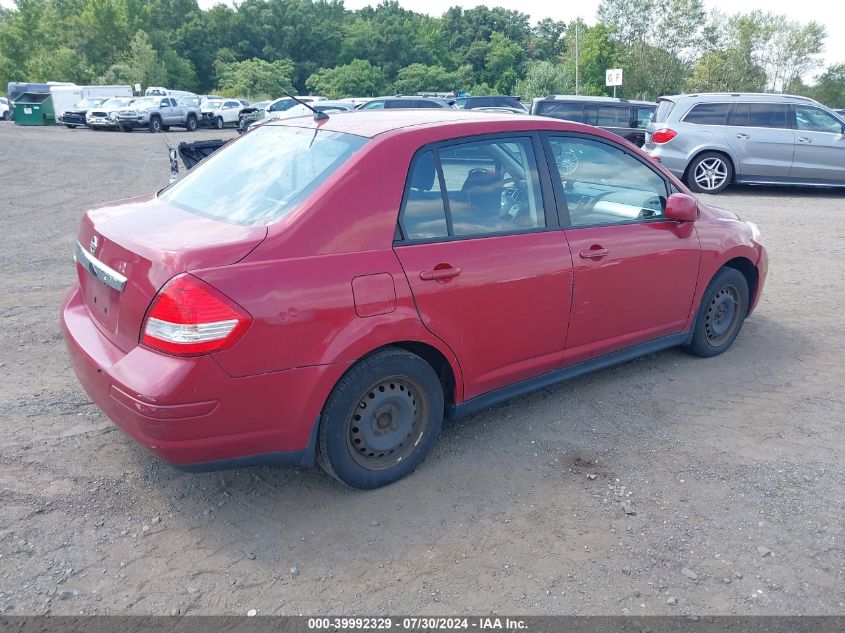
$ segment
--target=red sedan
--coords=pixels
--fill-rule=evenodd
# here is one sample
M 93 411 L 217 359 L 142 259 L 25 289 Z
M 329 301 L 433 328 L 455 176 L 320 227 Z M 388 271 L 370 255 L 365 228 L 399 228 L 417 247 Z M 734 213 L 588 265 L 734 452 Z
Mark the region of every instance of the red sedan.
M 695 199 L 682 183 L 632 145 L 599 129 L 550 119 L 469 112 L 407 111 L 336 113 L 326 119 L 296 118 L 263 125 L 207 158 L 197 168 L 157 194 L 97 207 L 84 214 L 75 253 L 79 279 L 62 308 L 63 330 L 77 376 L 93 400 L 123 430 L 157 456 L 180 467 L 202 469 L 282 462 L 321 466 L 351 487 L 376 488 L 413 472 L 430 450 L 445 416 L 460 417 L 559 381 L 676 345 L 700 356 L 714 356 L 730 347 L 761 294 L 768 262 L 756 226 Z

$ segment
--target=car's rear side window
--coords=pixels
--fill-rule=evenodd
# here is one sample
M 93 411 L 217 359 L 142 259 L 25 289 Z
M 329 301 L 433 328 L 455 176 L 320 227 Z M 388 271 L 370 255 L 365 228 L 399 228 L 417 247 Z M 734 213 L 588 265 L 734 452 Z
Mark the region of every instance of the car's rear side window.
M 687 123 L 702 125 L 725 125 L 730 108 L 730 104 L 726 103 L 701 103 L 694 106 L 686 115 L 683 120 Z
M 546 221 L 532 139 L 528 138 L 508 138 L 473 141 L 444 146 L 419 154 L 411 167 L 401 219 L 402 235 L 409 240 L 417 240 L 498 234 L 545 228 Z
M 572 103 L 548 101 L 540 101 L 537 106 L 537 114 L 550 117 L 577 122 L 584 122 L 584 106 L 580 103 Z
M 675 106 L 675 102 L 667 99 L 660 99 L 653 119 L 655 123 L 663 123 L 667 121 L 671 112 Z
M 729 125 L 741 127 L 776 128 L 787 129 L 791 127 L 788 121 L 788 108 L 786 104 L 763 103 L 736 103 L 729 119 Z
M 263 225 L 279 220 L 301 202 L 367 142 L 366 138 L 332 131 L 274 125 L 263 125 L 216 152 L 161 193 L 159 198 L 179 208 L 211 218 L 243 225 Z

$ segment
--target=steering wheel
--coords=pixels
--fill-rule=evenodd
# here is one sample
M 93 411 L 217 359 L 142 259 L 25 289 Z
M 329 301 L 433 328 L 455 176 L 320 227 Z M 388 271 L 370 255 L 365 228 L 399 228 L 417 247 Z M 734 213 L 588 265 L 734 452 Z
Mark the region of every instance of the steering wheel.
M 561 177 L 570 176 L 575 173 L 579 166 L 579 160 L 576 152 L 571 148 L 557 152 L 554 156 L 555 163 Z
M 527 206 L 527 186 L 525 181 L 512 177 L 503 179 L 502 183 L 501 204 L 500 217 L 514 223 Z

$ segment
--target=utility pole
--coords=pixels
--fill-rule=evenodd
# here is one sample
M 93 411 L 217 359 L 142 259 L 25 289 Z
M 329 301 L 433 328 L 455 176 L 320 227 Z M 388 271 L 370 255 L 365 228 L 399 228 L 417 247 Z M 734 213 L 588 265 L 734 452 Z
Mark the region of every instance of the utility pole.
M 576 28 L 575 37 L 576 58 L 575 77 L 575 89 L 576 95 L 580 94 L 579 91 L 579 28 L 580 16 L 576 20 L 575 30 Z

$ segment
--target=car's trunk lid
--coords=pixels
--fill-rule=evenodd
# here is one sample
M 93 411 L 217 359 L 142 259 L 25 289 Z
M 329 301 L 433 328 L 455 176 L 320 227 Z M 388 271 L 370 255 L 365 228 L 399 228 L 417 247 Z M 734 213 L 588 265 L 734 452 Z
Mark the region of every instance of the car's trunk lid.
M 84 215 L 78 238 L 77 269 L 82 293 L 92 318 L 107 338 L 124 351 L 128 351 L 138 344 L 143 319 L 153 299 L 162 286 L 175 275 L 191 270 L 232 264 L 243 258 L 266 238 L 267 230 L 264 226 L 246 227 L 214 220 L 170 206 L 154 196 L 146 196 L 95 208 Z

